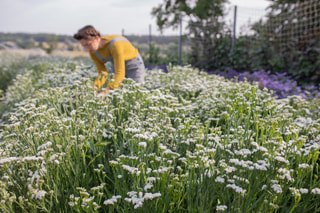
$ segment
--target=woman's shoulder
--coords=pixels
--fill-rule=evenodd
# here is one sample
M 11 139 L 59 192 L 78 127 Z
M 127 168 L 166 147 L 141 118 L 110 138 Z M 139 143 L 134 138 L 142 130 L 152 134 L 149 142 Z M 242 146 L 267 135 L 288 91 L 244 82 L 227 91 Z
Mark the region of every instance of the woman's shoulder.
M 106 36 L 102 36 L 101 38 L 107 41 L 107 43 L 114 39 L 115 38 L 121 37 L 124 38 L 124 36 L 118 35 L 108 35 Z

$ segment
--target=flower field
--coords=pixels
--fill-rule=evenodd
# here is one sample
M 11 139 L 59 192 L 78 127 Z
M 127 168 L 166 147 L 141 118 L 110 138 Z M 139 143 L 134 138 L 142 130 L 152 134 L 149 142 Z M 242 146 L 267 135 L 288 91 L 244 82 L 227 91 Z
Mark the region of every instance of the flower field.
M 79 61 L 65 60 L 53 60 L 45 62 L 34 62 L 34 66 L 22 75 L 18 75 L 13 85 L 8 88 L 4 97 L 4 104 L 12 106 L 12 112 L 6 114 L 7 120 L 0 129 L 0 212 L 320 212 L 319 150 L 320 146 L 320 122 L 319 99 L 308 100 L 296 95 L 281 99 L 277 99 L 265 89 L 260 89 L 258 83 L 234 82 L 220 76 L 202 73 L 190 67 L 168 67 L 168 74 L 156 69 L 148 71 L 144 85 L 138 85 L 128 79 L 118 88 L 105 97 L 96 96 L 92 86 L 96 74 L 94 68 Z

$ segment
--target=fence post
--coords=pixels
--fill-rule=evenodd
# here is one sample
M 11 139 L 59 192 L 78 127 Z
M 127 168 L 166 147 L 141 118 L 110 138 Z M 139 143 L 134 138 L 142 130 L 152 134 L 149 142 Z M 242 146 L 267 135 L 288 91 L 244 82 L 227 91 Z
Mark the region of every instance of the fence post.
M 179 44 L 178 59 L 178 64 L 181 65 L 181 61 L 182 47 L 182 18 L 180 15 L 180 29 Z
M 233 31 L 232 46 L 232 50 L 233 48 L 235 43 L 236 33 L 236 26 L 237 12 L 237 7 L 235 4 L 234 11 L 234 16 Z
M 152 36 L 151 35 L 151 24 L 149 24 L 149 49 L 151 49 Z

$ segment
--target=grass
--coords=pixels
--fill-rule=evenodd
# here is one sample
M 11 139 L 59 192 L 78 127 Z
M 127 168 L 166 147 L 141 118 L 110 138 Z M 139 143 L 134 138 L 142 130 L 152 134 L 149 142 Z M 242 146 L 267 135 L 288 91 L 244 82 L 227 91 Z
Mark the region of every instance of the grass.
M 4 212 L 316 212 L 320 210 L 319 154 L 320 126 L 319 99 L 307 100 L 299 96 L 290 96 L 284 99 L 276 99 L 266 90 L 260 89 L 258 84 L 245 82 L 236 83 L 219 76 L 201 73 L 190 67 L 168 67 L 168 74 L 155 69 L 148 72 L 144 85 L 138 85 L 128 79 L 120 87 L 104 98 L 95 95 L 92 86 L 95 70 L 78 61 L 53 60 L 47 62 L 44 69 L 36 67 L 17 79 L 14 85 L 8 88 L 5 99 L 14 106 L 11 113 L 6 111 L 0 134 L 0 209 Z

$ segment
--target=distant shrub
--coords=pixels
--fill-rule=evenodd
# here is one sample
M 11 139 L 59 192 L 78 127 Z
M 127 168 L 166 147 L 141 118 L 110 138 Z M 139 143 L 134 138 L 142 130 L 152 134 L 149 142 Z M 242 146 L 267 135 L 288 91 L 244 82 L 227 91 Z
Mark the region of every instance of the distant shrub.
M 21 72 L 21 68 L 24 66 L 26 59 L 25 55 L 21 55 L 17 54 L 13 55 L 9 52 L 1 52 L 0 55 L 0 90 L 5 91 L 15 77 L 15 76 Z

